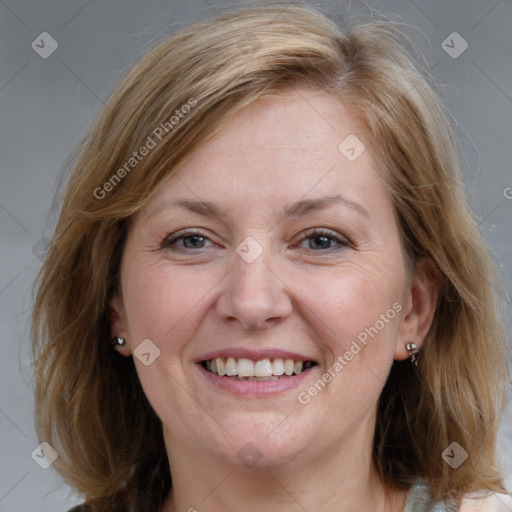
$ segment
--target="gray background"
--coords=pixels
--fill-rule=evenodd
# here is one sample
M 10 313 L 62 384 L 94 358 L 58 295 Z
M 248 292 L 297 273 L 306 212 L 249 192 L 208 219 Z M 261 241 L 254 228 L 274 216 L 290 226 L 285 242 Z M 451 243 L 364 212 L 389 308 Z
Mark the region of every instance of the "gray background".
M 249 2 L 169 1 L 74 0 L 54 1 L 0 0 L 0 46 L 1 52 L 0 95 L 1 120 L 0 213 L 2 259 L 0 269 L 0 463 L 0 512 L 64 511 L 78 502 L 52 468 L 42 470 L 30 456 L 39 443 L 33 428 L 32 374 L 29 355 L 28 323 L 31 301 L 31 288 L 47 238 L 51 236 L 53 221 L 47 222 L 55 190 L 55 180 L 66 156 L 84 135 L 115 84 L 134 58 L 157 41 L 192 21 L 210 17 L 228 6 L 237 6 Z M 506 292 L 503 296 L 510 333 L 510 315 L 512 215 L 512 174 L 510 170 L 512 134 L 512 2 L 508 0 L 384 0 L 367 3 L 391 18 L 411 25 L 410 33 L 425 52 L 435 77 L 443 83 L 443 97 L 456 120 L 464 156 L 463 166 L 469 200 L 500 271 Z M 512 489 L 512 402 L 506 406 L 500 445 L 508 488 Z M 30 45 L 43 32 L 48 32 L 58 43 L 57 51 L 44 60 Z M 468 49 L 457 58 L 452 58 L 442 47 L 443 41 L 455 30 L 468 42 Z M 323 10 L 336 12 L 337 2 L 309 2 Z M 353 8 L 361 7 L 362 2 L 353 2 Z

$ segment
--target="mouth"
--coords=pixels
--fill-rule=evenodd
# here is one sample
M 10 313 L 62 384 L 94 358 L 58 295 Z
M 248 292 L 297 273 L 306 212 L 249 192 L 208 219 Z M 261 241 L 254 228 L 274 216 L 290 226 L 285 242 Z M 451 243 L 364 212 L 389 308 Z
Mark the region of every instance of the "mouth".
M 208 372 L 219 377 L 224 377 L 241 381 L 256 381 L 260 382 L 287 379 L 299 375 L 318 364 L 313 361 L 306 361 L 287 358 L 270 358 L 255 360 L 246 358 L 224 357 L 219 357 L 211 359 L 200 361 L 201 366 Z

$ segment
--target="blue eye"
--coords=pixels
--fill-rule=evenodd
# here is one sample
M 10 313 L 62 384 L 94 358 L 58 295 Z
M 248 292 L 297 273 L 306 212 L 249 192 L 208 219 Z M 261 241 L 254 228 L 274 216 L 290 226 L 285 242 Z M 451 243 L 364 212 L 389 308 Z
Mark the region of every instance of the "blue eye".
M 311 250 L 315 252 L 333 252 L 345 249 L 351 245 L 345 238 L 340 238 L 328 230 L 316 228 L 308 232 L 301 240 L 299 244 L 302 249 Z M 214 244 L 210 239 L 200 232 L 194 231 L 188 231 L 169 236 L 163 241 L 162 248 L 173 250 L 192 250 L 207 249 L 212 246 L 206 243 Z M 307 247 L 301 246 L 305 241 L 309 242 Z
M 203 249 L 205 246 L 205 241 L 209 241 L 209 239 L 201 233 L 197 232 L 186 232 L 172 238 L 168 238 L 164 240 L 164 247 L 174 249 L 174 248 L 181 249 Z M 183 241 L 183 246 L 178 246 L 177 243 Z
M 321 229 L 316 229 L 306 235 L 301 241 L 309 241 L 308 247 L 305 249 L 310 249 L 316 252 L 319 250 L 328 251 L 339 250 L 347 247 L 350 245 L 348 241 L 337 237 L 332 234 L 329 231 Z

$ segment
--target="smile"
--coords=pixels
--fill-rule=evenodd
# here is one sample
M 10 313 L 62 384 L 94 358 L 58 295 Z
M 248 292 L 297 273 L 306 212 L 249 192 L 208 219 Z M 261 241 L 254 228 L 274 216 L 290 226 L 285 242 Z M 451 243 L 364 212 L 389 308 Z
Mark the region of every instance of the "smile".
M 232 356 L 214 357 L 197 361 L 196 367 L 207 381 L 222 392 L 227 392 L 231 395 L 258 398 L 277 395 L 303 387 L 306 379 L 314 378 L 313 374 L 318 366 L 317 362 L 310 360 L 304 360 L 287 357 L 266 357 L 262 354 L 253 359 L 246 356 L 236 358 Z
M 222 357 L 218 357 L 213 359 L 203 361 L 201 364 L 205 369 L 213 374 L 221 376 L 229 377 L 240 380 L 253 381 L 264 381 L 275 380 L 301 374 L 302 372 L 317 364 L 312 361 L 305 361 L 288 358 L 261 359 L 256 361 L 246 358 Z

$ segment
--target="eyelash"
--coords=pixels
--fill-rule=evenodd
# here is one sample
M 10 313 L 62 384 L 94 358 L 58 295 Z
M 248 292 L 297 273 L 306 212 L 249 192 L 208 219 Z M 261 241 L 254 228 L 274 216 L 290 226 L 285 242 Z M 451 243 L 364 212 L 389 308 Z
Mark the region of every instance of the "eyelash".
M 326 253 L 337 252 L 351 246 L 351 243 L 347 240 L 334 235 L 331 231 L 321 228 L 313 228 L 313 229 L 305 233 L 303 237 L 300 241 L 322 237 L 326 237 L 338 243 L 338 247 L 330 247 L 325 250 L 320 250 L 308 249 L 314 252 L 321 252 Z M 164 249 L 185 251 L 189 248 L 176 248 L 174 244 L 179 241 L 194 237 L 194 236 L 209 240 L 209 238 L 201 232 L 192 230 L 183 231 L 174 236 L 170 235 L 163 240 L 162 247 Z M 193 247 L 190 251 L 194 251 Z

